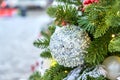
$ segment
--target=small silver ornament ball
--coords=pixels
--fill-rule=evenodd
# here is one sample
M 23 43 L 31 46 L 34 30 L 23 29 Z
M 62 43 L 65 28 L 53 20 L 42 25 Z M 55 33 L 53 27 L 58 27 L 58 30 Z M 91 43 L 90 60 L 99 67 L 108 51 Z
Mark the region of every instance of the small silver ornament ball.
M 55 60 L 61 65 L 65 66 L 66 67 L 74 67 L 80 65 L 82 65 L 84 62 L 84 57 L 86 53 L 87 53 L 86 48 L 90 47 L 88 46 L 90 42 L 90 37 L 89 39 L 88 34 L 79 27 L 75 26 L 70 26 L 69 25 L 62 27 L 63 28 L 57 27 L 57 28 L 53 35 L 51 36 L 50 43 L 49 47 L 52 55 Z
M 107 58 L 106 58 L 103 63 L 103 65 L 105 69 L 107 72 L 106 77 L 111 80 L 117 80 L 117 77 L 120 77 L 120 57 L 116 56 L 111 56 Z

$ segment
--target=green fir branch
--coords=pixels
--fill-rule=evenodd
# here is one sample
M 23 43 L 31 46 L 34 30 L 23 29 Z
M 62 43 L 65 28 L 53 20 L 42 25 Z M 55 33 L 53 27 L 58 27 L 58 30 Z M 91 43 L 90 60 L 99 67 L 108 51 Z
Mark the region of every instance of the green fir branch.
M 56 26 L 52 25 L 48 27 L 48 29 L 50 36 L 55 32 Z
M 56 19 L 55 21 L 59 22 L 57 23 L 60 24 L 64 21 L 71 24 L 77 24 L 78 14 L 77 16 L 78 13 L 76 8 L 67 4 L 65 5 L 60 5 L 48 8 L 48 9 L 47 13 L 53 17 L 57 18 Z M 53 10 L 55 10 L 54 12 L 53 14 Z
M 90 6 L 86 8 L 84 15 L 81 17 L 79 17 L 78 22 L 79 26 L 80 26 L 85 30 L 94 35 L 95 35 L 96 38 L 101 36 L 101 35 L 105 33 L 105 32 L 108 28 L 105 27 L 109 27 L 104 25 L 105 23 L 104 22 L 104 17 L 106 13 L 105 12 L 105 8 L 100 6 L 96 6 L 96 4 L 92 4 L 94 5 L 90 5 Z M 98 29 L 97 31 L 97 28 L 100 28 L 101 30 Z M 99 26 L 101 27 L 98 27 Z M 103 27 L 104 26 L 104 29 Z
M 98 25 L 96 31 L 95 29 L 94 38 L 97 38 L 105 34 L 107 30 L 108 30 L 110 26 L 106 26 L 105 23 L 103 27 L 103 25 L 101 26 L 102 25 Z
M 72 69 L 70 68 L 64 67 L 58 64 L 55 64 L 55 66 L 49 67 L 51 68 L 47 70 L 42 78 L 44 79 L 42 80 L 60 80 L 64 79 L 67 75 Z M 68 73 L 65 72 L 66 70 L 67 72 Z
M 108 7 L 110 8 L 107 10 L 107 11 L 105 19 L 107 19 L 105 21 L 107 25 L 112 27 L 116 27 L 120 26 L 120 1 L 117 2 L 113 5 Z M 115 0 L 115 1 L 116 1 L 117 0 Z
M 109 1 L 105 0 L 102 2 L 102 0 L 100 0 L 100 2 L 96 4 L 96 3 L 93 4 L 86 7 L 85 10 L 83 17 L 79 17 L 78 22 L 79 25 L 83 27 L 83 29 L 87 30 L 88 32 L 93 34 L 95 39 L 96 38 L 103 36 L 106 32 L 107 32 L 109 28 L 114 27 L 119 27 L 120 25 L 120 8 L 119 10 L 120 6 L 120 1 L 118 0 L 113 1 Z
M 47 48 L 49 45 L 49 40 L 47 39 L 38 39 L 33 43 L 34 45 L 35 46 L 42 49 Z
M 40 54 L 41 57 L 46 58 L 52 58 L 52 56 L 50 50 L 46 49 L 47 50 L 42 51 Z
M 33 44 L 35 44 L 33 45 L 39 48 L 42 48 L 43 49 L 48 47 L 49 45 L 51 35 L 54 33 L 56 27 L 51 25 L 51 27 L 50 25 L 47 31 L 41 31 L 41 35 L 43 36 L 43 39 L 39 39 L 35 40 Z
M 47 31 L 41 31 L 41 35 L 43 36 L 43 39 L 36 39 L 38 40 L 34 41 L 34 44 L 33 42 L 34 46 L 38 47 L 39 48 L 44 49 L 40 54 L 41 57 L 46 58 L 52 58 L 50 50 L 48 48 L 50 41 L 51 36 L 54 32 L 56 28 L 56 27 L 52 25 L 50 26 L 49 26 Z
M 120 27 L 116 28 L 110 28 L 106 33 L 104 36 L 97 38 L 94 39 L 91 43 L 88 49 L 88 53 L 85 58 L 86 63 L 88 63 L 92 65 L 96 65 L 101 64 L 106 57 L 109 56 L 108 51 L 108 46 L 112 38 L 111 36 L 112 34 L 116 34 L 120 32 Z
M 29 78 L 29 80 L 43 80 L 41 75 L 40 72 L 36 71 L 38 72 L 34 72 Z
M 46 39 L 50 40 L 50 36 L 51 36 L 48 31 L 48 34 L 47 32 L 41 31 L 41 35 Z
M 120 33 L 119 35 L 111 40 L 109 45 L 108 48 L 110 52 L 120 52 Z
M 54 18 L 55 17 L 57 13 L 56 13 L 58 9 L 57 6 L 51 6 L 47 9 L 47 13 L 49 16 Z
M 95 28 L 97 28 L 93 25 L 95 24 L 90 22 L 89 21 L 87 17 L 82 17 L 78 19 L 78 23 L 80 27 L 84 29 L 86 31 L 92 34 L 95 32 Z

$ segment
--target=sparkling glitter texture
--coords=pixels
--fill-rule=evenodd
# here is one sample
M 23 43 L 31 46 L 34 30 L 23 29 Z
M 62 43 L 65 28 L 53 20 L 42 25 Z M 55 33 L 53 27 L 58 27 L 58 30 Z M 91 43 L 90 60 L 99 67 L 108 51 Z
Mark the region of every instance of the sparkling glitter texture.
M 53 57 L 59 64 L 64 66 L 67 67 L 76 67 L 76 66 L 84 64 L 84 59 L 86 52 L 87 54 L 86 48 L 88 48 L 89 47 L 90 39 L 88 36 L 89 35 L 85 32 L 79 27 L 75 26 L 71 26 L 67 25 L 67 26 L 60 28 L 58 27 L 52 36 L 51 35 L 50 43 L 49 47 L 51 51 L 51 53 Z

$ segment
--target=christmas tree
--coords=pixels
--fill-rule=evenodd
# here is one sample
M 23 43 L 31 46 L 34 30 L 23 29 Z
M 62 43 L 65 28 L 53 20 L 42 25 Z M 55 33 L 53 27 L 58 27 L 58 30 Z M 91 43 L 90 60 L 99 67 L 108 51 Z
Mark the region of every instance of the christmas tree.
M 35 46 L 39 48 L 44 49 L 40 56 L 45 58 L 49 58 L 53 59 L 53 61 L 51 67 L 45 72 L 43 76 L 41 76 L 38 72 L 33 74 L 30 80 L 120 80 L 120 0 L 56 0 L 58 3 L 58 5 L 50 6 L 47 11 L 47 12 L 50 16 L 54 18 L 54 22 L 49 26 L 47 32 L 45 31 L 41 31 L 41 35 L 42 34 L 44 38 L 36 40 L 34 43 Z

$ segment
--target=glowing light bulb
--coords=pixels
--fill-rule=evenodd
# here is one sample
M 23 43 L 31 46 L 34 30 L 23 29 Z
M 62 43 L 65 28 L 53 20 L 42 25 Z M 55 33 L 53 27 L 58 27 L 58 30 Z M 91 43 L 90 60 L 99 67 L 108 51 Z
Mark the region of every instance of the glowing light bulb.
M 112 34 L 113 39 L 115 36 L 115 34 Z
M 118 10 L 117 15 L 120 16 L 120 11 L 119 12 Z
M 56 67 L 54 66 L 58 63 L 56 61 L 52 60 L 51 66 L 54 67 Z
M 69 72 L 65 70 L 64 72 L 67 73 Z

